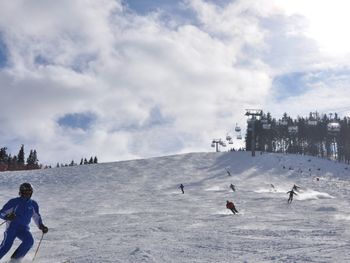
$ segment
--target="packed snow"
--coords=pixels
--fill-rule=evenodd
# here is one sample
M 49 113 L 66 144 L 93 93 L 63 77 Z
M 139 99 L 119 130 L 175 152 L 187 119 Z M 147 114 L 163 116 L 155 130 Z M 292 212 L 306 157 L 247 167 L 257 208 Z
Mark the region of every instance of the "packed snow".
M 227 152 L 223 153 L 195 153 L 155 158 L 40 170 L 0 173 L 0 198 L 2 205 L 9 199 L 17 196 L 19 184 L 29 181 L 34 187 L 33 199 L 39 203 L 44 223 L 49 227 L 49 231 L 44 237 L 35 262 L 65 263 L 114 262 L 167 262 L 209 262 L 350 262 L 350 186 L 349 165 L 307 156 L 259 153 L 253 159 L 248 152 Z M 32 222 L 31 227 L 36 243 L 23 262 L 31 262 L 42 233 Z M 291 204 L 287 204 L 288 192 L 295 184 L 301 187 Z M 226 208 L 226 200 L 233 201 L 239 213 L 235 215 Z M 19 243 L 16 241 L 11 250 L 0 262 L 8 262 L 10 256 Z M 235 184 L 236 192 L 230 189 L 230 183 Z M 184 184 L 184 195 L 178 186 Z M 5 225 L 1 225 L 1 231 L 5 231 Z

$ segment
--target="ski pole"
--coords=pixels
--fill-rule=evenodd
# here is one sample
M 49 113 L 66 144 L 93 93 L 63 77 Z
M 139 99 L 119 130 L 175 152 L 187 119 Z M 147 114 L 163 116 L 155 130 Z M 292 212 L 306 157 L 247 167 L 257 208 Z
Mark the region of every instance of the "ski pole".
M 0 222 L 0 226 L 7 222 L 7 220 L 3 221 L 1 224 Z
M 32 261 L 34 261 L 38 252 L 39 249 L 44 236 L 44 234 L 43 232 L 37 248 L 34 256 Z

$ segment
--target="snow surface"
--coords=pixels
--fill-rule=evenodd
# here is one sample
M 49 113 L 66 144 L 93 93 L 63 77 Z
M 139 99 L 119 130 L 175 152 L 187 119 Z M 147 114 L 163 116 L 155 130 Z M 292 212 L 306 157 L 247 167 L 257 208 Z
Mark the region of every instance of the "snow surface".
M 77 263 L 100 262 L 211 262 L 350 262 L 350 207 L 350 187 L 349 166 L 341 163 L 305 156 L 274 154 L 262 154 L 252 158 L 249 152 L 229 152 L 225 153 L 197 153 L 138 160 L 31 171 L 0 173 L 0 199 L 3 204 L 9 199 L 17 195 L 19 184 L 28 180 L 36 188 L 33 197 L 39 204 L 44 222 L 50 229 L 44 238 L 35 262 L 55 262 Z M 41 233 L 32 222 L 32 229 L 36 242 L 23 262 L 31 262 Z M 302 188 L 291 204 L 287 205 L 288 193 L 295 183 Z M 225 208 L 226 200 L 234 201 L 240 214 L 234 215 Z M 18 244 L 17 240 L 10 251 L 0 262 L 6 262 Z M 179 188 L 180 182 L 184 184 L 185 195 Z M 236 187 L 235 193 L 229 187 L 232 182 Z M 227 175 L 226 168 L 231 172 L 231 176 Z

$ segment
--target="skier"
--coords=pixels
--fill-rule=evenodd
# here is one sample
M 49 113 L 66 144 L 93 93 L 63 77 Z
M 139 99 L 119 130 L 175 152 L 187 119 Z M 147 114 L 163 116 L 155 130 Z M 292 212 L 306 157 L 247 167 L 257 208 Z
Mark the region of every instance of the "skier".
M 184 188 L 183 183 L 182 185 L 181 183 L 179 188 L 181 189 L 183 195 L 184 193 Z
M 33 245 L 34 241 L 31 233 L 29 230 L 29 224 L 32 218 L 40 230 L 45 234 L 48 232 L 48 228 L 43 223 L 39 211 L 39 207 L 36 201 L 32 200 L 31 197 L 33 192 L 33 188 L 30 183 L 24 183 L 20 185 L 19 192 L 20 197 L 10 199 L 3 207 L 0 211 L 0 218 L 7 221 L 3 240 L 0 246 L 0 259 L 9 251 L 16 237 L 22 241 L 22 242 L 12 255 L 10 259 L 19 259 L 24 257 Z
M 225 168 L 228 175 L 228 176 L 232 176 L 231 175 L 230 171 L 226 168 Z
M 296 190 L 294 191 L 299 192 L 299 188 L 302 188 L 296 185 L 295 183 L 292 189 L 292 190 Z
M 272 184 L 270 184 L 270 185 L 272 189 L 272 191 L 276 192 L 276 189 L 274 185 Z
M 231 210 L 233 214 L 239 213 L 238 212 L 235 207 L 234 203 L 227 200 L 226 207 L 227 209 Z
M 289 194 L 288 204 L 290 204 L 292 202 L 294 194 L 295 195 L 297 195 L 296 192 L 293 191 L 293 188 L 292 190 L 287 192 L 287 194 Z
M 235 191 L 235 187 L 231 182 L 230 188 L 234 191 Z

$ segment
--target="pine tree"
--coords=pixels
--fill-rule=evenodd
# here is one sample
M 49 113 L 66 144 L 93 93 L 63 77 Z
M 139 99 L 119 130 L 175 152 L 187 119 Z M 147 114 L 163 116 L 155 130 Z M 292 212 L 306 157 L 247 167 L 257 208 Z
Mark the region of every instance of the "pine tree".
M 89 164 L 93 164 L 93 157 L 91 155 L 91 158 L 89 160 Z
M 7 163 L 8 158 L 7 149 L 8 148 L 4 147 L 0 149 L 0 163 Z
M 98 163 L 98 160 L 96 156 L 95 155 L 93 163 L 96 164 Z
M 27 159 L 27 169 L 38 169 L 39 167 L 37 156 L 37 154 L 36 150 L 30 150 L 30 153 L 28 158 Z
M 83 165 L 84 161 L 83 158 L 81 158 L 80 165 Z
M 25 162 L 24 149 L 24 145 L 22 144 L 19 152 L 17 158 L 17 162 L 20 166 L 24 166 Z

